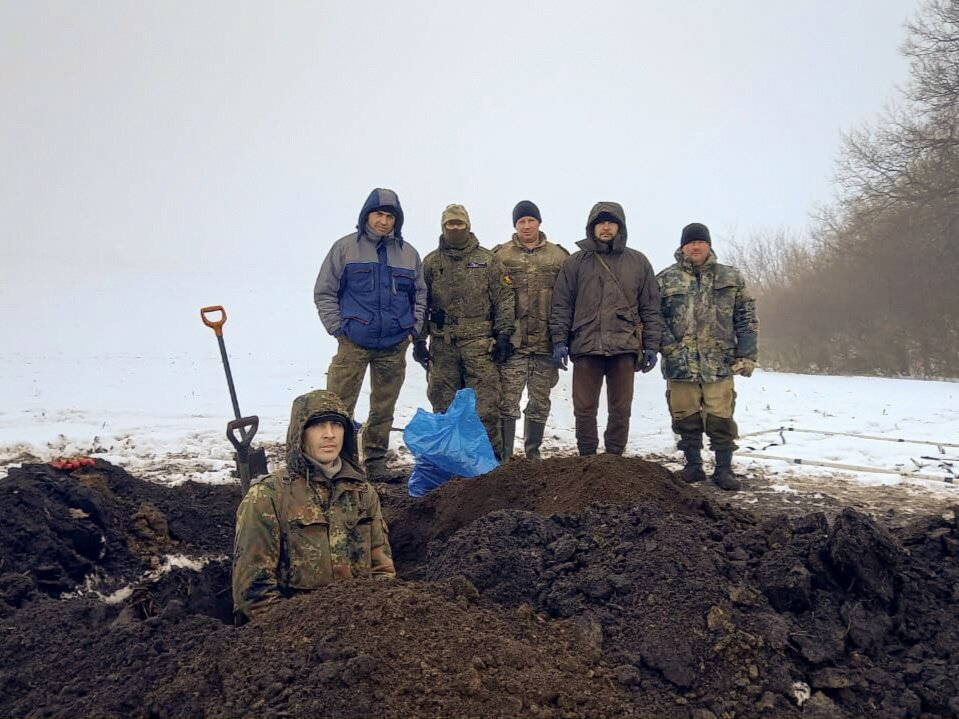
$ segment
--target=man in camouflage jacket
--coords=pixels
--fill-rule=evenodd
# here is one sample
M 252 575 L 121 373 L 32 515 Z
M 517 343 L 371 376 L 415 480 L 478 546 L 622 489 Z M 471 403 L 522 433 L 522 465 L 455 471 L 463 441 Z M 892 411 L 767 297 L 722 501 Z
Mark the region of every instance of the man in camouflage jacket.
M 496 258 L 504 265 L 515 294 L 516 314 L 515 330 L 511 339 L 516 352 L 500 367 L 504 460 L 512 455 L 517 420 L 520 415 L 520 404 L 523 388 L 527 387 L 528 399 L 525 410 L 524 441 L 525 456 L 532 460 L 541 460 L 540 449 L 551 406 L 550 391 L 558 382 L 559 372 L 552 360 L 552 344 L 549 332 L 549 320 L 553 287 L 558 273 L 569 253 L 559 245 L 550 242 L 540 229 L 541 215 L 538 207 L 530 201 L 520 201 L 513 210 L 513 224 L 516 231 L 508 242 L 493 249 Z
M 358 467 L 356 433 L 345 404 L 329 391 L 317 390 L 294 399 L 287 437 L 287 467 L 270 474 L 252 486 L 238 507 L 232 581 L 235 610 L 241 617 L 254 618 L 292 594 L 354 577 L 392 579 L 395 574 L 388 537 L 388 527 L 382 516 L 378 495 Z
M 758 357 L 758 324 L 754 302 L 738 269 L 717 263 L 708 227 L 693 222 L 682 230 L 680 247 L 675 254 L 677 262 L 657 275 L 665 324 L 662 342 L 662 372 L 667 381 L 667 400 L 674 432 L 680 437 L 678 448 L 684 452 L 686 464 L 680 476 L 688 482 L 705 480 L 701 454 L 703 430 L 708 434 L 716 459 L 712 480 L 723 489 L 736 490 L 741 486 L 730 468 L 739 430 L 733 418 L 735 403 L 733 375 L 751 376 Z
M 500 382 L 496 365 L 506 361 L 512 353 L 511 337 L 515 318 L 515 298 L 506 273 L 491 251 L 482 247 L 471 230 L 468 213 L 463 205 L 451 204 L 442 213 L 439 248 L 427 255 L 423 262 L 427 290 L 428 348 L 424 337 L 414 343 L 414 358 L 428 370 L 428 395 L 435 413 L 446 411 L 458 390 L 467 387 L 475 389 L 477 411 L 486 429 L 496 456 L 501 458 L 503 449 L 500 420 Z

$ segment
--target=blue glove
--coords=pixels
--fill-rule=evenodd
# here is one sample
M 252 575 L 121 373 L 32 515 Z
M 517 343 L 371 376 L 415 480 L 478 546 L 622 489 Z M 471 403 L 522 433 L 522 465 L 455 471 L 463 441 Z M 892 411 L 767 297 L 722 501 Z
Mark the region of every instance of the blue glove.
M 657 352 L 650 350 L 643 350 L 643 355 L 639 365 L 639 370 L 644 373 L 647 373 L 655 367 L 657 363 Z
M 552 353 L 552 362 L 556 367 L 565 371 L 568 367 L 568 362 L 569 354 L 567 345 L 562 343 L 554 345 Z

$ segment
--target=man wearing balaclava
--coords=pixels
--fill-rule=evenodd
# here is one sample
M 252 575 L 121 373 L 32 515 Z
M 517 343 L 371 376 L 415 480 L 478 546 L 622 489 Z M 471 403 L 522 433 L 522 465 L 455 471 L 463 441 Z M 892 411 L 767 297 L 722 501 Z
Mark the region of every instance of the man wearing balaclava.
M 337 341 L 338 347 L 327 374 L 327 388 L 336 392 L 353 414 L 368 366 L 371 374 L 369 416 L 362 432 L 365 468 L 371 480 L 387 481 L 396 477 L 385 466 L 396 401 L 405 377 L 406 355 L 410 340 L 422 333 L 425 317 L 426 291 L 420 255 L 402 236 L 404 214 L 397 194 L 390 189 L 376 188 L 369 195 L 360 212 L 356 231 L 337 240 L 323 262 L 314 287 L 314 301 L 324 327 Z
M 657 275 L 665 324 L 662 347 L 662 372 L 667 381 L 667 401 L 674 433 L 679 436 L 678 448 L 685 454 L 685 465 L 679 476 L 689 483 L 706 480 L 701 452 L 705 430 L 715 455 L 715 467 L 711 480 L 723 490 L 735 491 L 741 487 L 731 467 L 738 429 L 733 417 L 735 405 L 734 375 L 751 376 L 758 356 L 758 322 L 754 301 L 739 270 L 717 262 L 708 227 L 701 223 L 691 223 L 682 229 L 680 246 L 675 255 L 676 263 Z
M 232 586 L 236 613 L 245 619 L 255 618 L 289 596 L 337 581 L 358 578 L 393 579 L 395 575 L 387 529 L 377 493 L 358 466 L 356 433 L 346 405 L 333 393 L 317 389 L 294 399 L 287 437 L 287 465 L 252 485 L 237 510 Z
M 577 243 L 580 249 L 565 261 L 554 286 L 550 322 L 554 362 L 565 371 L 569 358 L 574 362 L 572 386 L 577 446 L 581 455 L 595 454 L 598 447 L 597 415 L 602 384 L 606 383 L 608 422 L 603 438 L 607 454 L 623 455 L 628 438 L 635 371 L 649 372 L 656 364 L 662 333 L 659 292 L 651 265 L 644 254 L 627 246 L 627 230 L 623 208 L 616 202 L 599 202 L 589 212 L 585 238 Z
M 414 342 L 414 358 L 428 370 L 428 395 L 434 412 L 445 412 L 459 389 L 469 387 L 475 390 L 477 411 L 486 429 L 497 457 L 502 457 L 502 441 L 499 406 L 500 384 L 496 365 L 505 362 L 512 353 L 511 336 L 514 328 L 515 302 L 509 275 L 490 250 L 481 247 L 471 228 L 470 220 L 466 207 L 451 203 L 442 213 L 439 246 L 422 261 L 427 289 L 428 347 L 424 338 Z

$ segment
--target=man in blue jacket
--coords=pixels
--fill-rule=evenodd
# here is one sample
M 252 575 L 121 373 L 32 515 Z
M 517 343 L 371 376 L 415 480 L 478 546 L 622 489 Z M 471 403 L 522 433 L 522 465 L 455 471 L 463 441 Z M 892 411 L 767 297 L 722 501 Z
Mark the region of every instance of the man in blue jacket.
M 327 387 L 345 402 L 352 417 L 368 365 L 371 372 L 370 416 L 362 433 L 366 472 L 371 480 L 389 478 L 385 463 L 395 404 L 405 377 L 406 353 L 410 337 L 418 337 L 422 331 L 427 299 L 427 292 L 421 259 L 416 250 L 402 238 L 403 212 L 397 194 L 389 189 L 377 188 L 372 191 L 361 209 L 356 231 L 336 241 L 322 264 L 314 288 L 314 301 L 325 330 L 338 340 L 338 348 L 327 373 Z

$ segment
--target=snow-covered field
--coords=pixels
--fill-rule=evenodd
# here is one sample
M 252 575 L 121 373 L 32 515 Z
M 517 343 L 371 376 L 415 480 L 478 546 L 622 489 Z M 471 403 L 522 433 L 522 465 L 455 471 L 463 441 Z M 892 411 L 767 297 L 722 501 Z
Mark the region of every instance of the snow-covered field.
M 45 461 L 59 455 L 93 454 L 156 480 L 173 483 L 185 480 L 226 481 L 233 466 L 232 449 L 224 435 L 232 410 L 215 337 L 200 321 L 198 308 L 222 302 L 230 313 L 224 333 L 243 413 L 261 417 L 256 443 L 276 455 L 284 438 L 291 399 L 306 390 L 325 386 L 325 372 L 335 345 L 325 334 L 313 310 L 309 291 L 313 267 L 289 283 L 306 291 L 242 288 L 199 275 L 180 275 L 176 281 L 149 275 L 128 275 L 105 282 L 80 273 L 48 279 L 34 273 L 7 278 L 0 293 L 0 309 L 6 340 L 0 348 L 0 469 L 22 461 Z M 737 380 L 737 419 L 744 437 L 737 467 L 774 473 L 787 492 L 789 477 L 842 475 L 876 487 L 907 483 L 959 497 L 959 487 L 944 481 L 959 472 L 959 383 L 872 378 L 803 376 L 758 371 L 752 378 Z M 665 383 L 657 371 L 638 376 L 628 453 L 676 456 L 664 400 Z M 575 447 L 569 373 L 562 373 L 547 431 L 547 453 L 570 453 Z M 393 426 L 401 429 L 419 407 L 427 407 L 424 371 L 410 359 Z M 808 463 L 804 466 L 746 456 L 751 452 Z M 403 461 L 408 461 L 399 431 L 391 438 Z M 367 415 L 365 390 L 356 412 L 360 421 Z M 867 472 L 864 468 L 905 472 L 908 476 Z M 814 462 L 846 465 L 863 469 L 823 467 Z M 777 432 L 780 427 L 812 431 Z

